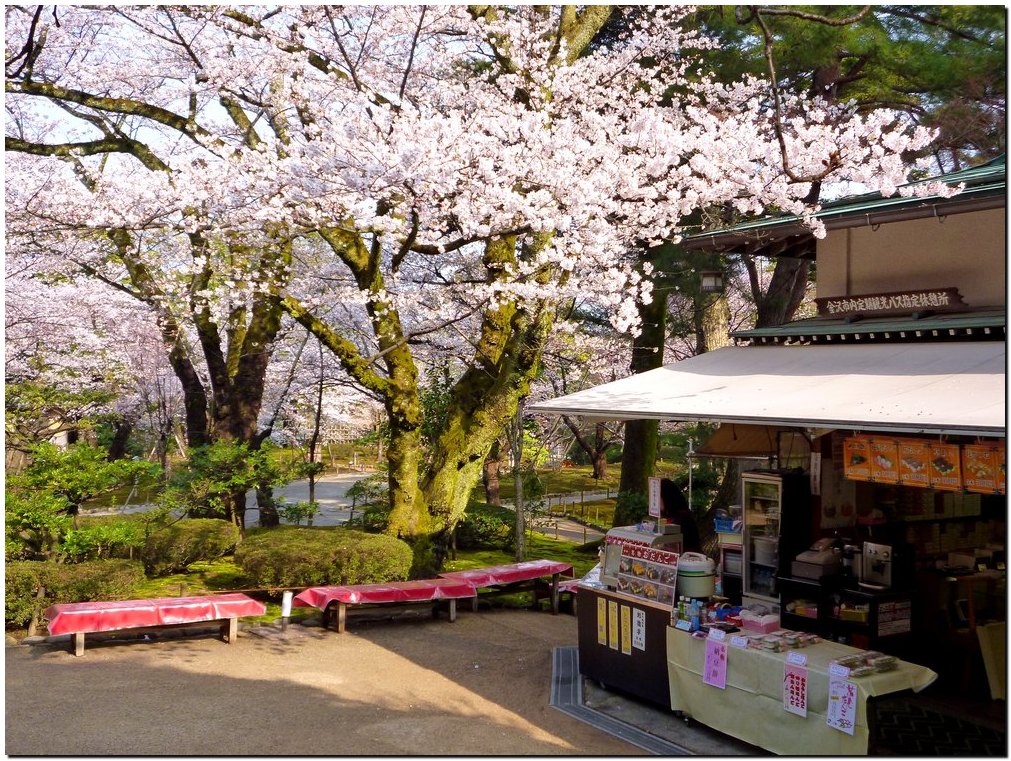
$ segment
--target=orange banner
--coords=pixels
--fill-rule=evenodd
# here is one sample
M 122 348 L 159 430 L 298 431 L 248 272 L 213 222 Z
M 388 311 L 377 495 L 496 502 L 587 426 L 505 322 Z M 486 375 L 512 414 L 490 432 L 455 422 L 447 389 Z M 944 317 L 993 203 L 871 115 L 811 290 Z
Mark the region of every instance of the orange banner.
M 991 444 L 967 445 L 962 446 L 962 470 L 965 489 L 972 492 L 991 493 L 997 492 L 997 449 Z
M 869 481 L 871 476 L 870 469 L 870 439 L 863 437 L 852 437 L 844 439 L 844 474 L 847 479 Z
M 899 482 L 905 485 L 924 487 L 929 487 L 928 461 L 930 457 L 927 441 L 912 439 L 902 439 L 898 441 L 899 465 Z
M 962 491 L 959 446 L 955 444 L 932 442 L 929 446 L 930 459 L 928 468 L 931 487 L 939 490 Z
M 873 438 L 870 445 L 871 459 L 870 471 L 872 480 L 876 482 L 895 484 L 899 483 L 898 462 L 898 441 L 894 439 Z

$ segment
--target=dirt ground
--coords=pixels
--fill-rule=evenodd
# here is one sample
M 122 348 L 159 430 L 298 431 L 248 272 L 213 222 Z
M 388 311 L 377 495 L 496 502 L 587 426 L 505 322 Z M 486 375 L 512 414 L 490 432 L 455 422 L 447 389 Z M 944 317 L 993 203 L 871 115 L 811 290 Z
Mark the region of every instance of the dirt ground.
M 552 648 L 577 644 L 575 616 L 518 610 L 495 609 L 479 612 L 461 611 L 453 624 L 444 618 L 369 622 L 350 620 L 346 634 L 298 625 L 243 630 L 231 646 L 209 635 L 160 637 L 148 642 L 89 642 L 82 658 L 71 656 L 68 645 L 23 645 L 6 648 L 6 755 L 172 755 L 467 755 L 644 755 L 642 750 L 549 707 Z

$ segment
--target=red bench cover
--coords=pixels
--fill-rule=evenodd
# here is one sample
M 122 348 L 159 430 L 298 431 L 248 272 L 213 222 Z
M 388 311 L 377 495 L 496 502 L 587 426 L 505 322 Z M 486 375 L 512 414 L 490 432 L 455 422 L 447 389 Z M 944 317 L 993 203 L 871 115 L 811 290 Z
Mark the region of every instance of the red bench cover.
M 476 596 L 476 589 L 470 582 L 440 578 L 433 579 L 370 584 L 315 587 L 304 590 L 294 597 L 294 606 L 313 607 L 323 610 L 333 601 L 351 604 L 421 602 L 442 599 L 454 599 L 472 597 Z
M 470 581 L 475 587 L 484 587 L 535 579 L 548 575 L 552 575 L 566 572 L 572 568 L 571 564 L 562 562 L 540 559 L 498 566 L 444 573 L 440 574 L 441 578 Z
M 49 632 L 53 635 L 83 632 L 94 632 L 143 627 L 190 623 L 238 617 L 264 615 L 267 606 L 241 593 L 120 601 L 94 601 L 51 605 L 45 612 Z

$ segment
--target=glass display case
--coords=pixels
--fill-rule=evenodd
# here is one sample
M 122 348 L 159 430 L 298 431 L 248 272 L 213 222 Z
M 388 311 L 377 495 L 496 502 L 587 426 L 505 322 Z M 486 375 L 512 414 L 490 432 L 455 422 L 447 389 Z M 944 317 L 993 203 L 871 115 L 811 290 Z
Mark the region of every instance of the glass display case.
M 782 507 L 782 481 L 778 475 L 761 473 L 746 473 L 742 475 L 743 539 L 744 555 L 743 592 L 745 596 L 776 602 L 778 597 L 777 588 L 779 542 Z
M 778 577 L 789 575 L 790 563 L 798 554 L 808 548 L 811 542 L 812 510 L 810 495 L 809 476 L 801 470 L 773 470 L 769 471 L 748 471 L 742 474 L 743 544 L 744 557 L 742 601 L 747 605 L 749 601 L 779 605 Z

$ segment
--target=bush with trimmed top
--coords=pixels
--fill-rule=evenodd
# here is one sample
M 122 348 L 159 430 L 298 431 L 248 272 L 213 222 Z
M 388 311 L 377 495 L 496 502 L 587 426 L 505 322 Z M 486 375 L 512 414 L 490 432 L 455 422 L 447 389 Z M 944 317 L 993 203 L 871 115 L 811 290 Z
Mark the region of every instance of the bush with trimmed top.
M 373 534 L 341 528 L 282 526 L 269 529 L 250 530 L 246 538 L 236 550 L 234 558 L 253 586 L 269 589 L 303 586 L 373 583 L 407 579 L 413 560 L 411 548 L 406 542 L 387 535 Z
M 136 590 L 146 579 L 141 563 L 128 560 L 104 560 L 72 564 L 65 564 L 48 561 L 15 561 L 7 563 L 5 569 L 5 625 L 24 626 L 30 622 L 34 614 L 53 604 L 97 600 L 129 599 L 135 595 Z
M 186 518 L 152 532 L 147 537 L 142 552 L 142 558 L 146 572 L 153 577 L 182 572 L 193 562 L 213 560 L 223 556 L 235 548 L 240 539 L 240 529 L 230 521 L 210 518 Z

